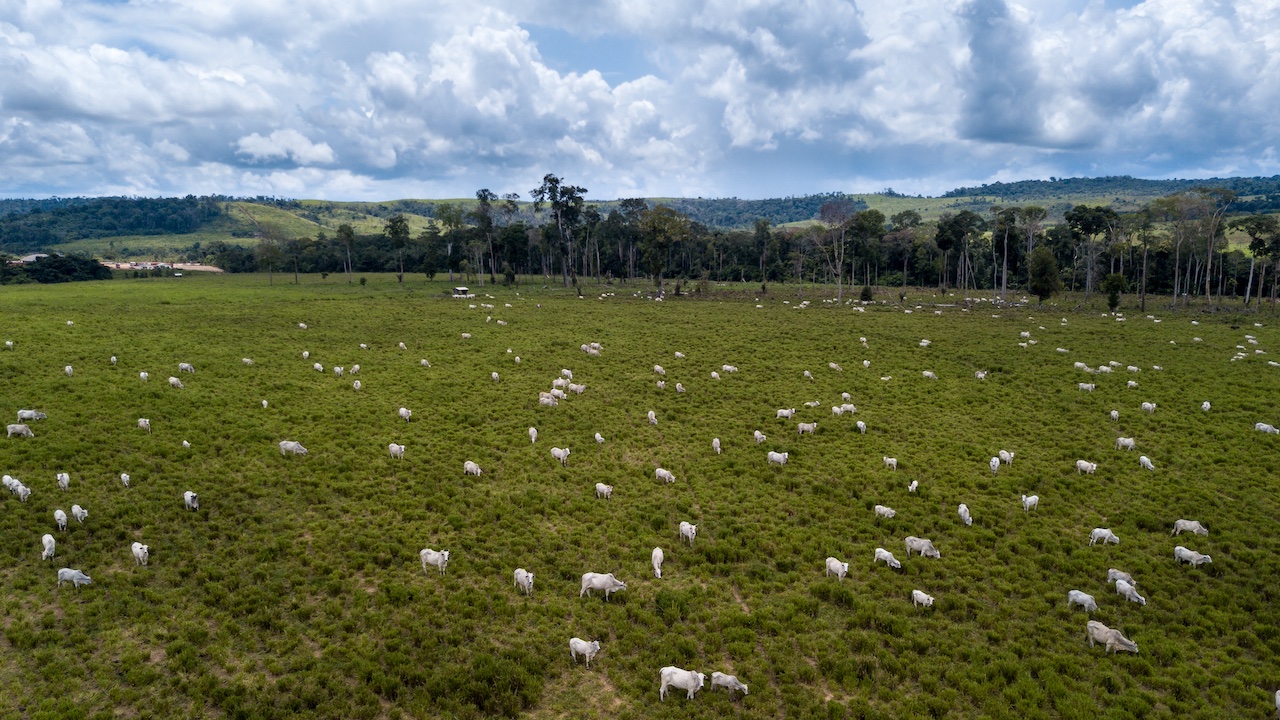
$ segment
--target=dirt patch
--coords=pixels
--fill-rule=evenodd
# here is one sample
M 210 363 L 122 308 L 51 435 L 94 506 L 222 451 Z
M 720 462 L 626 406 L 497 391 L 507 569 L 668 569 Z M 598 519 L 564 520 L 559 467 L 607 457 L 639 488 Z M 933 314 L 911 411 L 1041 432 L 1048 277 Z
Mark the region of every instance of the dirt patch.
M 750 610 L 742 598 L 738 588 L 735 586 L 731 586 L 732 595 L 745 614 L 750 614 Z

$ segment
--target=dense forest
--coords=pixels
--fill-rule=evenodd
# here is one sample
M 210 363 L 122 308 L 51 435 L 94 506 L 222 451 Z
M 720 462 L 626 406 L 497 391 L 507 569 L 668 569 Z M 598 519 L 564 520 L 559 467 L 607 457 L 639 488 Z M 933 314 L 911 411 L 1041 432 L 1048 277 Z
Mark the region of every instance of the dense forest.
M 39 201 L 4 201 L 9 208 L 22 207 L 26 202 L 28 209 L 0 214 L 0 247 L 10 252 L 17 252 L 48 248 L 77 239 L 139 235 L 158 235 L 191 233 L 223 214 L 217 198 L 188 196 L 184 198 L 106 198 Z

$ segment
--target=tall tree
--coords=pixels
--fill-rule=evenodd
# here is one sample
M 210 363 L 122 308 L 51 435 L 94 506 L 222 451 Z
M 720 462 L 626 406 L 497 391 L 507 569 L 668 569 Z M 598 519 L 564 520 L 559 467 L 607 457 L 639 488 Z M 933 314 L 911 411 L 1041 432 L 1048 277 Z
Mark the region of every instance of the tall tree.
M 1016 231 L 1017 219 L 1021 209 L 1017 207 L 1003 208 L 999 206 L 993 206 L 991 210 L 993 217 L 993 228 L 992 243 L 993 253 L 996 246 L 996 238 L 1000 237 L 1003 247 L 1003 259 L 1001 280 L 998 284 L 1000 289 L 999 296 L 1001 304 L 1006 302 L 1006 298 L 1008 279 L 1008 242 L 1010 235 Z M 997 284 L 993 278 L 993 288 Z
M 454 281 L 453 271 L 454 265 L 452 258 L 453 247 L 459 238 L 459 233 L 464 223 L 464 212 L 459 204 L 446 203 L 438 206 L 435 211 L 435 216 L 445 228 L 444 241 L 446 252 L 446 262 L 449 272 L 450 284 Z
M 396 250 L 399 268 L 398 281 L 403 284 L 404 274 L 403 254 L 410 241 L 411 231 L 407 219 L 401 214 L 397 214 L 386 221 L 383 232 L 391 247 Z
M 1235 218 L 1229 222 L 1229 228 L 1243 232 L 1250 238 L 1249 249 L 1251 253 L 1249 275 L 1244 304 L 1249 305 L 1253 282 L 1256 260 L 1259 255 L 1266 257 L 1267 237 L 1276 234 L 1278 227 L 1276 216 L 1261 214 Z M 1259 289 L 1261 293 L 1261 283 Z
M 822 205 L 819 211 L 819 220 L 826 227 L 822 237 L 815 238 L 822 250 L 828 266 L 835 275 L 837 282 L 837 302 L 842 302 L 842 282 L 847 244 L 846 239 L 850 220 L 857 208 L 850 198 L 842 198 Z
M 536 212 L 545 204 L 549 206 L 553 217 L 560 249 L 563 286 L 568 287 L 570 275 L 573 271 L 570 255 L 574 232 L 579 222 L 584 203 L 584 195 L 589 191 L 585 188 L 567 184 L 554 174 L 546 174 L 540 187 L 530 190 Z
M 665 205 L 658 205 L 643 212 L 640 223 L 643 245 L 643 257 L 647 268 L 653 277 L 658 288 L 660 297 L 664 294 L 663 281 L 671 249 L 674 244 L 686 238 L 689 233 L 689 221 L 685 215 Z
M 1064 213 L 1064 219 L 1075 235 L 1083 243 L 1083 253 L 1086 265 L 1085 270 L 1086 278 L 1085 299 L 1088 300 L 1092 293 L 1097 251 L 1096 238 L 1106 233 L 1111 223 L 1119 220 L 1116 212 L 1111 207 L 1076 205 Z
M 344 223 L 338 226 L 336 234 L 336 241 L 345 249 L 346 259 L 345 267 L 349 284 L 352 284 L 352 261 L 351 259 L 352 249 L 355 242 L 355 234 L 351 224 Z
M 274 270 L 281 262 L 283 258 L 283 253 L 278 239 L 271 237 L 264 237 L 258 243 L 255 253 L 257 263 L 259 267 L 265 266 L 269 272 L 269 285 L 273 285 L 273 276 Z
M 1046 300 L 1063 287 L 1058 272 L 1057 259 L 1049 248 L 1042 245 L 1033 250 L 1029 263 L 1031 278 L 1028 289 L 1039 299 L 1041 305 Z
M 766 260 L 773 240 L 769 221 L 764 218 L 758 218 L 754 224 L 753 242 L 755 249 L 759 256 L 759 266 L 762 292 L 767 291 L 767 277 L 765 273 Z
M 1218 187 L 1197 187 L 1192 191 L 1199 196 L 1207 210 L 1205 219 L 1206 251 L 1205 290 L 1206 303 L 1212 303 L 1211 275 L 1214 246 L 1223 229 L 1223 219 L 1228 208 L 1236 198 L 1236 194 L 1229 189 Z
M 1032 205 L 1027 205 L 1019 209 L 1018 218 L 1026 243 L 1025 256 L 1028 262 L 1028 287 L 1031 279 L 1029 261 L 1030 255 L 1034 249 L 1036 240 L 1043 230 L 1043 223 L 1047 216 L 1047 210 L 1043 207 Z
M 470 213 L 475 222 L 477 230 L 484 239 L 487 245 L 489 256 L 489 272 L 491 284 L 495 282 L 496 258 L 494 251 L 494 245 L 495 213 L 493 203 L 499 200 L 498 196 L 485 187 L 476 192 L 477 205 Z

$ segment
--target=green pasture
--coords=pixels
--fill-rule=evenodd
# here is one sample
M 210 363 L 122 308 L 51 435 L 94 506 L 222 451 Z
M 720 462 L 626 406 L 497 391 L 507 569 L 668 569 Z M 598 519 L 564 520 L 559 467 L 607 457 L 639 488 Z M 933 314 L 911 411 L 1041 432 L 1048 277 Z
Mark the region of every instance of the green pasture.
M 915 294 L 906 304 L 831 305 L 832 288 L 723 286 L 710 296 L 644 300 L 645 283 L 583 289 L 477 287 L 474 301 L 445 298 L 447 286 L 372 274 L 366 286 L 307 276 L 296 286 L 279 275 L 169 277 L 0 289 L 0 391 L 0 407 L 12 423 L 21 407 L 47 412 L 32 438 L 0 438 L 0 468 L 34 490 L 27 502 L 0 492 L 0 716 L 40 718 L 1080 718 L 1270 718 L 1280 677 L 1280 437 L 1254 431 L 1256 421 L 1280 425 L 1280 350 L 1274 316 L 1151 311 L 1158 323 L 1130 309 L 1122 322 L 1093 308 L 956 306 L 957 298 Z M 730 700 L 722 689 L 658 701 L 658 670 L 667 665 L 737 674 L 751 694 Z M 1141 653 L 1110 655 L 1086 642 L 1084 611 L 1065 607 L 1072 588 L 1095 595 L 1098 619 L 1136 641 Z M 585 571 L 612 572 L 628 586 L 611 599 L 577 597 Z M 537 400 L 564 368 L 588 389 L 548 409 Z M 1131 572 L 1147 605 L 1125 602 L 1105 580 L 1109 567 Z M 569 659 L 568 638 L 599 639 L 603 650 L 589 669 Z M 941 559 L 907 558 L 905 535 L 932 538 Z M 58 567 L 81 568 L 94 582 L 79 590 L 54 586 Z M 450 549 L 447 573 L 422 572 L 421 548 Z M 78 502 L 90 517 L 58 533 L 51 514 Z M 1196 571 L 1173 562 L 1176 543 L 1213 556 Z M 1169 537 L 1177 518 L 1201 520 L 1211 535 Z M 532 597 L 518 595 L 511 574 L 519 566 L 536 574 Z M 1090 529 L 1111 527 L 1119 546 L 1088 547 Z M 851 563 L 843 582 L 822 573 L 827 555 Z M 895 552 L 902 571 L 871 563 L 876 546 Z M 987 460 L 1003 448 L 1017 457 L 993 477 Z M 655 545 L 666 551 L 663 579 L 655 579 L 648 560 Z M 843 391 L 851 393 L 857 415 L 831 417 Z M 693 547 L 676 539 L 681 520 L 699 525 Z M 310 454 L 282 458 L 278 442 L 297 439 Z M 1089 375 L 1071 365 L 1115 362 L 1115 373 Z M 136 566 L 129 543 L 150 545 L 150 566 Z M 912 608 L 913 588 L 937 597 L 933 609 Z M 56 558 L 40 560 L 42 534 L 57 537 Z M 786 467 L 766 466 L 767 450 L 790 453 Z M 200 511 L 184 511 L 183 490 L 200 493 Z M 550 458 L 552 445 L 572 449 L 566 468 Z M 1117 435 L 1136 437 L 1137 452 L 1115 450 Z M 1020 494 L 1039 494 L 1039 510 L 1023 513 Z M 615 486 L 610 502 L 593 497 L 596 481 Z M 1076 459 L 1098 462 L 1097 475 L 1076 474 Z M 795 423 L 817 420 L 817 435 L 798 437 Z M 875 503 L 896 508 L 896 519 L 876 520 Z M 389 442 L 408 445 L 403 461 L 388 457 Z M 966 502 L 975 522 L 965 528 L 955 511 Z M 675 472 L 674 485 L 655 480 L 657 466 Z M 463 476 L 463 461 L 477 461 L 484 475 Z M 59 491 L 54 474 L 70 472 L 70 490 Z M 591 341 L 604 345 L 599 358 L 578 349 Z M 799 409 L 794 420 L 774 419 L 782 407 Z

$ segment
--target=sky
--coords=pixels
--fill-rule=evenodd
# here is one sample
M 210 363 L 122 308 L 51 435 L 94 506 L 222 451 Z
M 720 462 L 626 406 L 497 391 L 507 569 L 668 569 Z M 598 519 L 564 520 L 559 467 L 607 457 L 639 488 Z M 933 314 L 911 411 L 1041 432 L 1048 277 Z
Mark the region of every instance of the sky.
M 1280 175 L 1280 0 L 1040 0 L 310 0 L 0 0 L 0 197 L 229 195 L 352 200 L 472 197 L 479 188 L 526 197 L 548 172 L 587 190 L 588 199 L 675 196 L 761 198 L 839 191 L 936 195 L 956 187 L 998 181 L 1113 175 L 1190 178 Z

